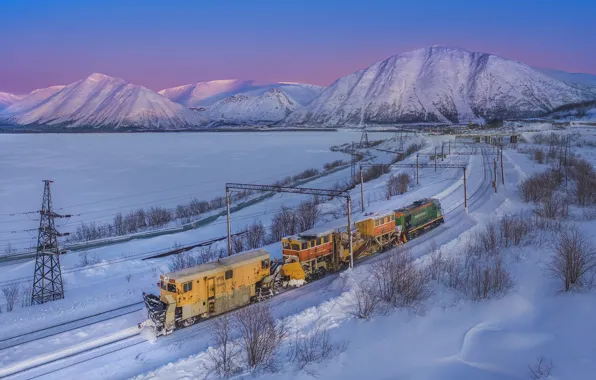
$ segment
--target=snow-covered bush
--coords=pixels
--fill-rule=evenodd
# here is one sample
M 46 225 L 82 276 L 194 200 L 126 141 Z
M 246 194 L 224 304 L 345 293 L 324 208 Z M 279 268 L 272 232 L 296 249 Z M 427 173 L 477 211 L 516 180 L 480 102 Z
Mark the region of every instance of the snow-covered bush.
M 577 229 L 578 228 L 571 228 L 563 229 L 559 234 L 553 246 L 553 254 L 550 261 L 547 266 L 547 270 L 554 278 L 558 279 L 561 283 L 562 290 L 566 292 L 583 289 L 591 286 L 596 272 L 596 249 L 587 236 L 586 236 Z

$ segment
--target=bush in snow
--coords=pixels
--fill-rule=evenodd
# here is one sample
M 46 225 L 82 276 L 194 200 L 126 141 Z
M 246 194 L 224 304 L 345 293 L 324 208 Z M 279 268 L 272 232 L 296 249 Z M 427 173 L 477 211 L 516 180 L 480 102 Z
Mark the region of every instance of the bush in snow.
M 529 366 L 530 378 L 534 380 L 542 379 L 550 377 L 551 371 L 552 373 L 553 365 L 552 360 L 541 356 L 537 360 L 535 364 Z
M 347 342 L 333 342 L 330 333 L 325 329 L 321 328 L 317 325 L 308 333 L 306 337 L 300 337 L 298 333 L 293 338 L 289 352 L 289 361 L 295 364 L 297 370 L 302 370 L 309 365 L 315 363 L 319 364 L 332 358 L 346 350 L 347 346 Z
M 19 284 L 17 283 L 11 283 L 2 287 L 2 292 L 5 298 L 6 304 L 6 310 L 7 312 L 11 312 L 13 310 L 15 303 L 18 298 L 19 294 Z
M 402 173 L 396 176 L 392 174 L 388 180 L 386 194 L 386 199 L 389 199 L 394 196 L 403 194 L 408 191 L 409 186 L 412 180 L 409 174 L 406 173 Z
M 594 246 L 590 241 L 588 237 L 575 228 L 570 228 L 561 230 L 554 244 L 553 250 L 553 254 L 547 266 L 547 269 L 553 277 L 561 281 L 562 289 L 565 292 L 577 290 L 581 290 L 592 285 L 594 276 L 596 273 L 596 250 Z
M 355 309 L 353 315 L 360 319 L 367 319 L 373 316 L 377 310 L 379 305 L 380 300 L 374 292 L 370 283 L 365 280 L 358 285 L 354 291 L 355 297 Z
M 219 376 L 223 378 L 228 377 L 240 371 L 240 367 L 237 363 L 241 353 L 238 342 L 232 339 L 233 329 L 233 321 L 230 316 L 225 314 L 213 320 L 213 325 L 210 331 L 214 346 L 208 350 L 208 355 L 211 360 L 206 369 L 214 372 Z
M 240 345 L 247 367 L 253 370 L 262 369 L 274 371 L 277 367 L 275 361 L 275 357 L 282 340 L 286 336 L 287 330 L 284 320 L 277 324 L 272 316 L 269 305 L 264 303 L 257 303 L 238 310 L 232 316 L 235 329 L 240 337 Z
M 374 295 L 385 303 L 385 305 L 392 307 L 413 307 L 420 306 L 431 294 L 426 275 L 416 267 L 411 259 L 407 249 L 399 249 L 394 252 L 390 252 L 387 257 L 372 264 L 372 269 L 370 278 L 371 288 Z
M 244 241 L 243 249 L 254 249 L 259 248 L 264 245 L 266 236 L 266 231 L 264 226 L 261 221 L 255 221 L 250 225 L 245 228 L 245 232 L 242 236 Z
M 79 267 L 84 267 L 97 264 L 101 261 L 97 255 L 95 254 L 91 256 L 89 254 L 87 251 L 84 251 L 80 253 L 79 258 Z

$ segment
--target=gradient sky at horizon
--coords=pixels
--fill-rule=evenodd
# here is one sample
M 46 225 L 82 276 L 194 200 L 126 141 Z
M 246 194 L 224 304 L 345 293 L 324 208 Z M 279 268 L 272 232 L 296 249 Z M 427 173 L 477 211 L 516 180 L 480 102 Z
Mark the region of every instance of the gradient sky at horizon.
M 465 1 L 412 0 L 392 1 L 369 0 L 287 1 L 280 0 L 226 1 L 198 0 L 144 1 L 84 0 L 0 0 L 0 90 L 21 94 L 50 85 L 71 83 L 95 72 L 123 78 L 154 90 L 207 80 L 237 78 L 264 81 L 289 81 L 328 85 L 336 79 L 394 54 L 432 45 L 458 46 L 473 51 L 487 52 L 518 60 L 533 66 L 596 74 L 596 1 L 537 0 Z

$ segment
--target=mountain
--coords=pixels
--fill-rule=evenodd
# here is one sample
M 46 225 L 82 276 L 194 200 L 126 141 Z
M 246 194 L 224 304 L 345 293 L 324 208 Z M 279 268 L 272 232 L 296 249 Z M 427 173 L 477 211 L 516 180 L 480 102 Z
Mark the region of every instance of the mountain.
M 0 92 L 0 110 L 1 110 L 13 104 L 21 99 L 22 97 L 9 93 L 4 92 Z
M 596 95 L 596 75 L 580 73 L 571 73 L 559 70 L 552 69 L 546 68 L 537 68 L 535 69 L 553 78 L 557 79 L 566 83 L 570 85 L 590 92 Z
M 274 122 L 282 120 L 293 111 L 301 106 L 298 102 L 287 95 L 280 89 L 274 87 L 263 93 L 256 94 L 246 93 L 237 94 L 220 101 L 207 108 L 205 113 L 210 119 L 223 121 L 231 123 L 260 122 Z
M 207 121 L 195 113 L 144 87 L 131 84 L 121 79 L 95 73 L 86 78 L 61 88 L 57 87 L 35 91 L 28 96 L 4 110 L 3 114 L 10 122 L 21 125 L 39 125 L 69 127 L 100 127 L 115 128 L 130 127 L 154 129 L 184 128 L 198 125 Z
M 592 91 L 574 86 L 545 74 L 522 63 L 490 54 L 470 52 L 463 49 L 439 46 L 421 49 L 393 56 L 364 69 L 337 80 L 308 105 L 294 111 L 280 125 L 350 125 L 422 122 L 455 123 L 479 119 L 526 117 L 541 115 L 561 105 L 595 99 Z
M 190 108 L 197 108 L 208 107 L 219 101 L 241 93 L 250 93 L 246 96 L 259 96 L 272 88 L 279 88 L 301 104 L 306 104 L 319 95 L 324 87 L 306 84 L 281 82 L 279 83 L 258 82 L 253 80 L 249 80 L 229 79 L 231 80 L 218 80 L 202 82 L 161 90 L 159 93 L 171 100 Z
M 292 112 L 306 105 L 322 92 L 322 87 L 312 85 L 289 83 L 275 83 L 249 91 L 238 93 L 199 110 L 201 114 L 210 119 L 232 124 L 261 123 L 269 123 L 281 121 Z

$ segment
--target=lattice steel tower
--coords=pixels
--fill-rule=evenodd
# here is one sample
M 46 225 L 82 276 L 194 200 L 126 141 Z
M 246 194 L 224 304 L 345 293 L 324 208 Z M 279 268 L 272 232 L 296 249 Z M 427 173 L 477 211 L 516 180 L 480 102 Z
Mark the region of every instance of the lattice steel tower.
M 36 254 L 36 261 L 31 302 L 34 304 L 39 304 L 64 298 L 64 292 L 59 257 L 60 252 L 58 246 L 57 237 L 69 235 L 68 233 L 60 234 L 55 228 L 55 218 L 59 218 L 70 217 L 70 215 L 60 215 L 53 212 L 50 189 L 50 184 L 54 181 L 44 180 L 44 190 L 42 207 L 40 211 L 40 225 L 38 235 L 38 240 Z

